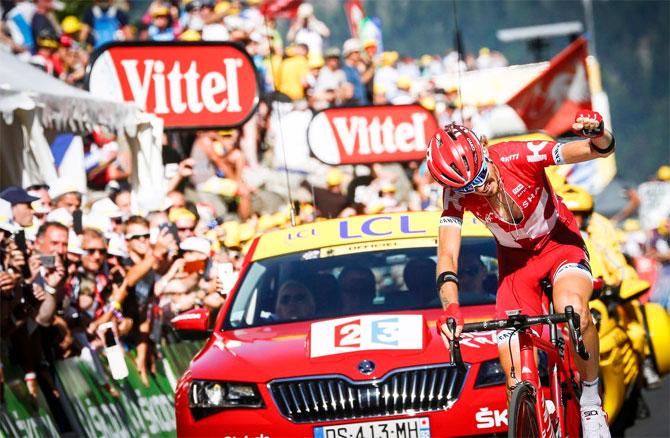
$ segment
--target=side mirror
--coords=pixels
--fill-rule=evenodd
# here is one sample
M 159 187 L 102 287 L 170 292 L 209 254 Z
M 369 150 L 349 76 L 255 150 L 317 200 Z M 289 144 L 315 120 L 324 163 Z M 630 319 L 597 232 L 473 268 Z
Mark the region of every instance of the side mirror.
M 197 309 L 193 309 L 176 316 L 171 320 L 171 324 L 181 338 L 188 340 L 197 340 L 206 339 L 211 334 L 211 330 L 209 328 L 209 319 L 210 313 L 208 309 L 204 308 Z

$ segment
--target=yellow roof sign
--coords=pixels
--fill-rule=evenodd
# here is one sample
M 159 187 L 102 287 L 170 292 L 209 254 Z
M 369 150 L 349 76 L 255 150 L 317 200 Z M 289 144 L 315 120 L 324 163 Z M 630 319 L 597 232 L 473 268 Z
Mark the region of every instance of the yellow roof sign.
M 401 239 L 413 239 L 419 246 L 423 246 L 427 239 L 437 239 L 439 218 L 442 212 L 404 212 L 361 216 L 317 222 L 270 232 L 261 236 L 252 258 L 253 261 L 285 254 L 328 248 L 331 254 L 340 252 L 335 247 L 344 246 L 351 249 L 351 245 L 385 241 L 395 241 Z M 462 234 L 466 236 L 492 236 L 487 228 L 470 214 L 465 215 Z

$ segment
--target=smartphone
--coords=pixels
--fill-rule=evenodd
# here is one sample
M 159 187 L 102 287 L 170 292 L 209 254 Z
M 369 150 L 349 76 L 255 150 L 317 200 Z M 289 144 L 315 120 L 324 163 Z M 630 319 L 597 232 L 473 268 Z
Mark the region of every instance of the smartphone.
M 83 233 L 83 219 L 82 221 L 83 214 L 82 210 L 78 209 L 72 213 L 73 223 L 73 229 L 76 234 L 79 235 Z
M 22 274 L 23 278 L 29 278 L 31 275 L 30 269 L 28 263 L 28 252 L 25 234 L 24 230 L 20 230 L 15 233 L 14 240 L 19 250 L 23 255 L 24 259 L 26 262 L 22 267 Z
M 40 258 L 41 265 L 46 268 L 53 268 L 56 266 L 56 262 L 55 257 L 54 255 L 41 255 Z
M 114 335 L 114 329 L 113 331 L 114 323 L 112 322 L 107 322 L 99 325 L 97 329 L 99 333 L 101 333 L 104 341 L 105 347 L 108 348 L 117 345 L 116 339 Z
M 204 270 L 206 263 L 206 259 L 201 259 L 203 260 L 197 260 L 189 261 L 185 262 L 184 266 L 183 271 L 187 273 L 199 272 Z
M 180 241 L 177 228 L 175 224 L 171 223 L 164 223 L 158 226 L 161 231 L 163 229 L 167 229 L 169 233 L 171 233 L 173 236 L 178 245 Z

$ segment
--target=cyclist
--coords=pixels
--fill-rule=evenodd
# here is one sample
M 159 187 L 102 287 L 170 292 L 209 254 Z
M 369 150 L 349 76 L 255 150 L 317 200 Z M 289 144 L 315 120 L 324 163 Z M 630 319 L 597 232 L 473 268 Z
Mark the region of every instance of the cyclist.
M 445 322 L 450 316 L 457 320 L 456 337 L 461 334 L 463 319 L 458 302 L 458 258 L 460 250 L 460 232 L 464 210 L 469 210 L 486 225 L 496 238 L 499 264 L 499 282 L 496 306 L 496 318 L 507 318 L 506 311 L 520 309 L 524 314 L 535 315 L 543 313 L 540 280 L 548 277 L 552 280 L 554 304 L 557 312 L 563 312 L 566 305 L 572 305 L 581 318 L 581 329 L 590 358 L 586 362 L 575 354 L 575 360 L 584 387 L 580 401 L 584 437 L 610 437 L 610 435 L 598 390 L 599 342 L 597 331 L 590 316 L 588 302 L 592 292 L 592 278 L 586 249 L 573 216 L 553 191 L 543 169 L 550 165 L 576 163 L 610 155 L 614 151 L 615 143 L 612 133 L 605 130 L 600 114 L 590 111 L 579 112 L 571 128 L 585 139 L 565 143 L 546 141 L 510 141 L 487 147 L 487 141 L 464 126 L 452 124 L 434 134 L 427 148 L 427 165 L 433 177 L 444 186 L 443 196 L 444 210 L 440 220 L 437 268 L 437 288 L 444 311 L 437 328 L 445 341 L 453 336 Z M 508 388 L 516 383 L 510 376 L 512 361 L 509 348 L 511 331 L 500 331 L 497 336 L 501 363 L 506 373 Z

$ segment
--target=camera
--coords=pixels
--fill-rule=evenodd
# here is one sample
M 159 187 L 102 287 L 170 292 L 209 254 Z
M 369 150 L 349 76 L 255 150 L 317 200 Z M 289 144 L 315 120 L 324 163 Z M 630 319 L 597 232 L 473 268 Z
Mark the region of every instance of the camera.
M 54 255 L 41 255 L 40 258 L 41 265 L 45 268 L 53 268 L 56 266 L 56 262 L 55 257 Z

